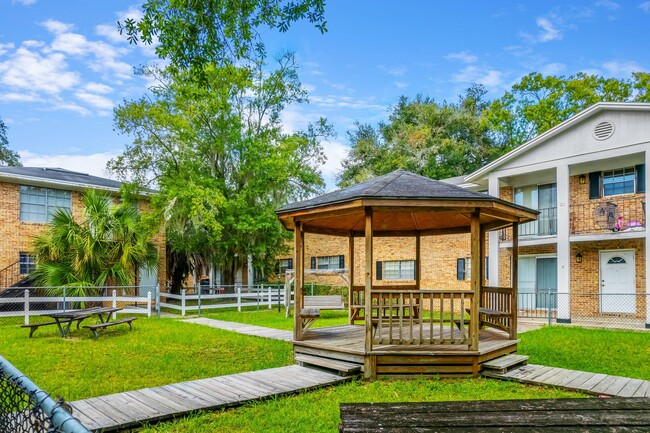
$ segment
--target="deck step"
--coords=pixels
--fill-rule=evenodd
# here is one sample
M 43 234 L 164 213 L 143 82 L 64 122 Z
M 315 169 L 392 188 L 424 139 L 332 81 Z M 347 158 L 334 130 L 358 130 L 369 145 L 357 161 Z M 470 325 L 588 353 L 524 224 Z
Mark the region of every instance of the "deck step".
M 511 355 L 502 356 L 487 362 L 481 364 L 484 371 L 483 374 L 488 375 L 496 373 L 501 374 L 505 373 L 511 369 L 520 367 L 527 364 L 528 356 L 513 354 L 509 354 Z
M 360 373 L 361 371 L 362 365 L 355 363 L 309 355 L 303 354 L 295 354 L 295 361 L 303 365 L 309 365 L 319 367 L 338 372 L 341 376 L 346 376 Z

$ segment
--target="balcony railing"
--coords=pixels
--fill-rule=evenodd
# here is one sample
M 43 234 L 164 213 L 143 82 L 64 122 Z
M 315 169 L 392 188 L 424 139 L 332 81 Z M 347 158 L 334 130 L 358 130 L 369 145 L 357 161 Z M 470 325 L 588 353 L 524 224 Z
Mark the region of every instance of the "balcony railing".
M 608 197 L 570 206 L 570 234 L 593 234 L 611 232 L 628 232 L 645 230 L 646 221 L 645 212 L 645 196 L 614 197 Z
M 540 212 L 537 221 L 528 222 L 519 226 L 519 236 L 522 237 L 547 236 L 553 236 L 557 234 L 557 207 L 552 207 L 550 208 L 545 208 L 537 210 Z M 512 233 L 510 229 L 501 231 L 501 241 L 512 241 Z

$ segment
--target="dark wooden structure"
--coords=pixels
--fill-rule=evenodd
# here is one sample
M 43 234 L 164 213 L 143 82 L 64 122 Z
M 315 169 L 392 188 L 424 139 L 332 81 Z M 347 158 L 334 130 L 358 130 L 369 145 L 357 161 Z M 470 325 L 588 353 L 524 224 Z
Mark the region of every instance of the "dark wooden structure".
M 444 433 L 471 432 L 482 433 L 511 432 L 516 433 L 555 432 L 650 432 L 650 398 L 595 398 L 588 399 L 511 400 L 495 401 L 439 402 L 414 403 L 341 404 L 340 409 L 342 422 L 338 431 L 345 433 L 383 432 L 388 433 L 411 432 L 431 432 Z
M 294 231 L 295 310 L 294 353 L 363 364 L 365 376 L 416 374 L 478 374 L 482 362 L 517 350 L 517 225 L 537 219 L 536 211 L 483 194 L 400 170 L 360 184 L 287 206 L 276 212 L 285 228 Z M 355 264 L 354 237 L 365 238 L 363 277 L 364 285 L 355 285 L 355 266 L 350 266 L 349 285 L 349 305 L 350 325 L 306 330 L 314 319 L 314 311 L 304 311 L 304 233 L 344 236 L 349 239 L 349 263 Z M 427 265 L 421 261 L 421 237 L 467 233 L 471 249 L 471 284 L 468 290 L 421 287 L 421 268 Z M 373 240 L 378 237 L 400 237 L 411 236 L 415 238 L 415 285 L 377 285 L 373 280 Z M 488 287 L 484 279 L 486 232 L 513 227 L 512 287 Z

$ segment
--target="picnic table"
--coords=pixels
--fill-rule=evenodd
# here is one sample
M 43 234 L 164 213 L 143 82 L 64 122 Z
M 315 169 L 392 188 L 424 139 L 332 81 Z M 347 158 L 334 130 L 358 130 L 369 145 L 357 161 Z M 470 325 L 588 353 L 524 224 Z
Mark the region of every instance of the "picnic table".
M 440 402 L 404 403 L 386 403 L 340 404 L 341 421 L 339 432 L 375 432 L 379 431 L 387 433 L 410 432 L 435 432 L 439 433 L 480 432 L 515 432 L 519 433 L 548 432 L 650 432 L 650 398 L 590 398 L 586 399 L 562 399 Z
M 42 316 L 53 318 L 53 322 L 44 323 L 29 325 L 23 325 L 23 327 L 30 327 L 30 338 L 33 334 L 33 333 L 38 327 L 52 325 L 56 324 L 59 330 L 61 337 L 65 337 L 69 334 L 70 328 L 73 322 L 77 322 L 77 329 L 79 329 L 80 323 L 84 320 L 93 316 L 97 316 L 102 324 L 110 322 L 111 315 L 116 312 L 122 310 L 122 308 L 110 307 L 93 307 L 83 309 L 43 314 Z

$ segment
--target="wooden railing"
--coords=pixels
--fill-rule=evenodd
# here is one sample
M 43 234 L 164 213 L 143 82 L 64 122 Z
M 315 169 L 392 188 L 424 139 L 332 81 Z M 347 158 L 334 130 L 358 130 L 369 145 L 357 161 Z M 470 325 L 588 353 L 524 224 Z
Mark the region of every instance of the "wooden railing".
M 516 311 L 513 308 L 513 289 L 505 287 L 493 287 L 485 286 L 481 288 L 481 294 L 479 302 L 479 326 L 482 327 L 486 325 L 497 328 L 510 333 L 512 325 L 515 320 Z
M 396 291 L 390 290 L 372 291 L 372 307 L 373 345 L 406 345 L 471 344 L 470 331 L 470 317 L 466 310 L 470 309 L 473 296 L 471 291 L 418 290 Z

